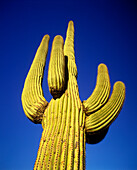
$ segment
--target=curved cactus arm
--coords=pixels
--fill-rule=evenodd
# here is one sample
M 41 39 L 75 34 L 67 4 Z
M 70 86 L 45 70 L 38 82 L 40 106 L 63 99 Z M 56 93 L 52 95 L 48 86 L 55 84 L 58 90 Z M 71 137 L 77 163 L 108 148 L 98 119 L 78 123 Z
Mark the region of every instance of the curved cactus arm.
M 86 115 L 89 115 L 94 112 L 101 108 L 107 101 L 109 97 L 110 93 L 110 80 L 108 70 L 106 65 L 104 64 L 100 64 L 98 67 L 98 72 L 97 77 L 96 86 L 93 92 L 89 98 L 87 100 L 83 101 L 84 108 Z
M 50 58 L 48 73 L 48 80 L 49 90 L 53 97 L 54 98 L 60 97 L 63 93 L 65 90 L 67 80 L 66 76 L 65 63 L 66 63 L 65 61 L 64 50 L 63 52 L 64 43 L 63 38 L 59 35 L 57 35 L 54 39 L 52 44 L 52 48 Z
M 42 84 L 43 77 L 45 65 L 48 50 L 49 36 L 50 35 L 45 35 L 43 38 L 41 43 L 37 51 L 34 59 L 28 74 L 25 81 L 21 99 L 22 99 L 22 103 L 24 111 L 26 115 L 32 122 L 37 123 L 41 123 L 44 111 L 48 103 L 44 97 L 43 95 Z
M 103 131 L 109 127 L 111 123 L 115 120 L 119 113 L 122 108 L 124 102 L 125 96 L 125 84 L 119 81 L 114 84 L 114 85 L 112 94 L 110 98 L 106 104 L 99 110 L 89 116 L 86 117 L 85 127 L 86 131 L 86 133 L 91 135 Z
M 73 76 L 77 77 L 77 67 L 75 61 L 74 45 L 74 25 L 73 21 L 69 21 L 67 30 L 65 42 L 64 47 L 64 54 L 66 58 L 67 56 L 68 62 L 68 74 L 72 74 Z

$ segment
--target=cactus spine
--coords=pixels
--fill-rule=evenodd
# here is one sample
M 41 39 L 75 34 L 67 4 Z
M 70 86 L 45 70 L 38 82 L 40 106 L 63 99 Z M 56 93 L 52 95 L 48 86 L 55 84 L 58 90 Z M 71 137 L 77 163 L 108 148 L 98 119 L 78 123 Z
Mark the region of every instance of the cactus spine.
M 38 49 L 25 82 L 22 94 L 22 103 L 25 114 L 29 119 L 35 123 L 42 123 L 43 131 L 38 151 L 34 169 L 71 169 L 78 169 L 82 170 L 85 169 L 85 142 L 91 143 L 98 142 L 104 137 L 108 128 L 118 115 L 122 107 L 125 97 L 125 87 L 124 83 L 120 82 L 115 83 L 111 97 L 109 99 L 110 89 L 110 83 L 108 70 L 105 64 L 100 64 L 98 67 L 98 72 L 96 86 L 91 96 L 85 101 L 81 102 L 78 89 L 77 80 L 77 69 L 75 61 L 74 46 L 74 26 L 73 21 L 69 21 L 65 43 L 65 45 L 62 36 L 56 36 L 53 41 L 49 65 L 48 76 L 48 83 L 50 92 L 53 97 L 49 103 L 46 100 L 43 95 L 42 86 L 42 81 L 48 48 L 49 36 L 45 35 Z

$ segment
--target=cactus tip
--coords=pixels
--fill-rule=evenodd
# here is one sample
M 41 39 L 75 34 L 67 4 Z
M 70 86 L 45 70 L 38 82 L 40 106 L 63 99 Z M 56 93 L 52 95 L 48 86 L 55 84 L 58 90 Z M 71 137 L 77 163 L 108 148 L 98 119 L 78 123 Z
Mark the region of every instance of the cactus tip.
M 74 29 L 74 23 L 71 19 L 68 24 L 68 28 Z
M 58 40 L 63 40 L 63 37 L 61 35 L 57 35 L 54 37 L 54 41 L 55 39 Z
M 71 20 L 70 19 L 69 24 L 73 24 L 75 23 Z
M 101 63 L 100 65 L 99 63 L 98 70 L 100 72 L 108 71 L 107 67 L 104 63 Z
M 45 36 L 44 34 L 43 40 L 46 39 L 50 39 L 50 37 L 47 33 Z
M 115 82 L 114 86 L 117 87 L 119 87 L 125 89 L 126 88 L 124 83 L 122 81 L 118 81 L 116 82 Z

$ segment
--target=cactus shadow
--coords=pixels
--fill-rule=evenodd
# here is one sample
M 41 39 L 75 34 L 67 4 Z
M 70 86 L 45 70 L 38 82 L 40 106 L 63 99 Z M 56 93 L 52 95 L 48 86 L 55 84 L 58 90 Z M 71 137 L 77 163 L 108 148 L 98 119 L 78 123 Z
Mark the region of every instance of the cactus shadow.
M 91 144 L 96 144 L 102 141 L 105 137 L 107 133 L 109 128 L 102 130 L 94 134 L 86 133 L 86 143 Z

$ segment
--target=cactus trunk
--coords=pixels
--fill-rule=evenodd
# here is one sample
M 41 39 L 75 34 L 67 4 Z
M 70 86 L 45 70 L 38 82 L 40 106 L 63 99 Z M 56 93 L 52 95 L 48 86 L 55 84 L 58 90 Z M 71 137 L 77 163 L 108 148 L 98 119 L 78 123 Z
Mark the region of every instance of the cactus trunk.
M 61 98 L 53 99 L 52 99 L 45 112 L 43 117 L 43 121 L 42 123 L 43 127 L 43 131 L 38 152 L 37 154 L 37 158 L 35 164 L 34 169 L 81 169 L 81 170 L 85 169 L 85 128 L 84 130 L 85 115 L 83 111 L 83 107 L 80 100 L 76 78 L 70 74 L 68 82 L 68 87 L 64 94 L 63 94 Z

